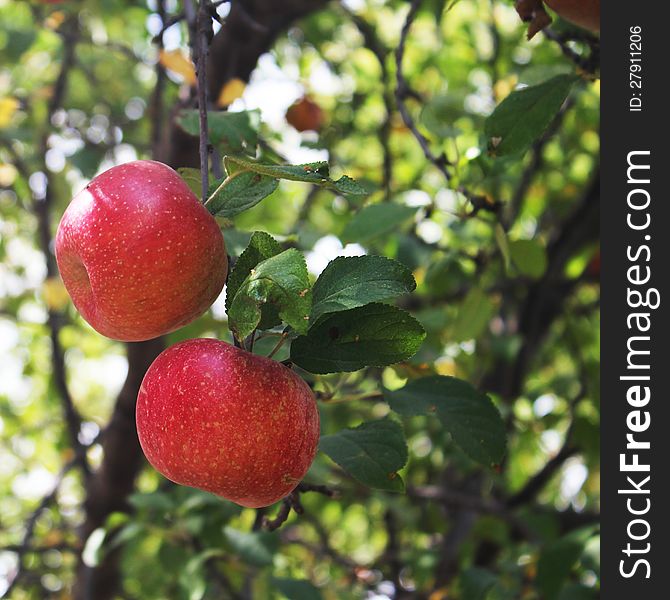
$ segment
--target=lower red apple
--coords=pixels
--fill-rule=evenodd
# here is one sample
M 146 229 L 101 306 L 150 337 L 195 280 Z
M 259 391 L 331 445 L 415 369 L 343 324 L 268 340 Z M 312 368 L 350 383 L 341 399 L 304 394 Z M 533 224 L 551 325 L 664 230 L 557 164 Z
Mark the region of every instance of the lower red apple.
M 172 346 L 159 355 L 146 373 L 139 392 L 136 410 L 138 436 L 145 455 L 154 468 L 174 482 L 208 491 L 247 507 L 268 506 L 288 495 L 301 481 L 314 459 L 319 441 L 319 416 L 314 396 L 307 384 L 294 372 L 279 362 L 247 352 L 224 342 L 212 339 L 193 339 Z
M 63 281 L 76 307 L 89 324 L 101 334 L 121 341 L 140 341 L 160 336 L 191 322 L 209 308 L 222 290 L 227 274 L 227 257 L 223 237 L 217 222 L 174 170 L 160 162 L 141 160 L 116 166 L 96 177 L 71 201 L 59 224 L 55 245 L 56 257 Z

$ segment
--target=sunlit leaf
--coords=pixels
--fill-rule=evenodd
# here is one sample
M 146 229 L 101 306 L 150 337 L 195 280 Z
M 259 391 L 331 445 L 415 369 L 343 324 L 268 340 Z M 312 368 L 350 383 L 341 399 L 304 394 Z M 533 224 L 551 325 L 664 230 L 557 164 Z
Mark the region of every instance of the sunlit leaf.
M 417 212 L 416 208 L 390 203 L 368 205 L 355 214 L 345 227 L 340 237 L 344 242 L 356 242 L 365 243 L 382 235 L 395 231 L 409 221 Z
M 277 308 L 279 317 L 300 334 L 307 331 L 311 306 L 311 289 L 304 256 L 297 249 L 290 249 L 264 260 L 254 267 L 240 286 L 231 302 L 228 315 L 231 328 L 239 339 L 245 338 L 260 324 L 262 315 L 261 309 L 264 305 L 271 304 Z
M 159 61 L 162 66 L 171 71 L 183 77 L 184 81 L 191 86 L 195 86 L 197 82 L 195 67 L 191 59 L 181 49 L 169 50 L 161 49 L 159 53 Z
M 225 83 L 220 92 L 217 102 L 217 106 L 221 107 L 225 107 L 231 104 L 235 100 L 241 97 L 246 87 L 246 83 L 238 78 L 233 78 Z
M 513 92 L 502 101 L 485 122 L 485 133 L 489 141 L 490 152 L 498 156 L 518 153 L 526 150 L 544 131 L 558 112 L 578 77 L 571 75 L 559 75 L 539 85 L 527 87 Z
M 314 285 L 313 293 L 312 322 L 314 323 L 322 314 L 346 310 L 377 301 L 390 299 L 412 291 L 417 287 L 412 274 L 402 263 L 380 256 L 361 256 L 359 257 L 339 257 L 332 261 L 321 274 Z

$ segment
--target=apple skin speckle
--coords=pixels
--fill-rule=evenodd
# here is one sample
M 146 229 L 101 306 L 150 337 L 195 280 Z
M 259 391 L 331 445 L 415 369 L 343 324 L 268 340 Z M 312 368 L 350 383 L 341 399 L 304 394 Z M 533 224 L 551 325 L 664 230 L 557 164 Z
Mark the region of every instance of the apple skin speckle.
M 227 257 L 223 236 L 217 223 L 175 171 L 160 162 L 142 160 L 127 163 L 111 168 L 95 178 L 71 202 L 60 221 L 55 242 L 56 257 L 63 281 L 77 309 L 93 328 L 105 336 L 122 341 L 141 341 L 157 337 L 184 326 L 205 312 L 221 292 L 227 275 Z
M 146 457 L 153 467 L 173 482 L 211 492 L 243 506 L 256 508 L 271 505 L 288 495 L 304 477 L 316 455 L 319 437 L 319 414 L 313 393 L 305 382 L 294 372 L 277 361 L 253 354 L 214 339 L 193 339 L 176 344 L 161 353 L 147 371 L 138 394 L 136 418 L 139 441 Z

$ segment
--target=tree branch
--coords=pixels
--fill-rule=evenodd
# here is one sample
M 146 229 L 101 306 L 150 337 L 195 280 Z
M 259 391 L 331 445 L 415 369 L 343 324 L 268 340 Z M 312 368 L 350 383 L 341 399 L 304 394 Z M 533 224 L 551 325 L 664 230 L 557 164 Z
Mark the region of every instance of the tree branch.
M 58 492 L 63 481 L 68 472 L 78 464 L 76 459 L 67 463 L 61 470 L 54 483 L 49 493 L 44 496 L 26 522 L 24 535 L 20 545 L 14 548 L 10 547 L 3 548 L 3 550 L 14 552 L 18 555 L 18 562 L 17 571 L 4 593 L 3 597 L 9 598 L 14 588 L 24 576 L 22 565 L 25 554 L 39 550 L 30 547 L 34 533 L 35 527 L 40 516 L 56 499 Z

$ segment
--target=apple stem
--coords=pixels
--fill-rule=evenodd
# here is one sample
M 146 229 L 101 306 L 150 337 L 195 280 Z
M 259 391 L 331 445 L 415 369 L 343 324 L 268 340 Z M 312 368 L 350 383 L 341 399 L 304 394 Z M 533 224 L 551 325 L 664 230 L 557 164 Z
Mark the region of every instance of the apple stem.
M 284 332 L 283 331 L 279 340 L 273 349 L 267 357 L 268 358 L 272 358 L 279 350 L 283 345 L 288 337 L 288 333 L 289 332 L 285 331 Z
M 247 349 L 250 353 L 253 352 L 254 342 L 255 344 L 256 334 L 257 330 L 254 330 L 247 339 L 246 341 Z

